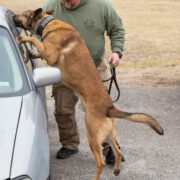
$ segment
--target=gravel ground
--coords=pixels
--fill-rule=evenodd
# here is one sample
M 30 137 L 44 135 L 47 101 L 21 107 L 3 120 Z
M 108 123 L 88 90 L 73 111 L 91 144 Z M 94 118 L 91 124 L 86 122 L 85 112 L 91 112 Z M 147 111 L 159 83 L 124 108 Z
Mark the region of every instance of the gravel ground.
M 115 105 L 122 110 L 130 112 L 140 112 L 147 113 L 155 117 L 165 130 L 165 136 L 160 136 L 148 127 L 142 124 L 134 123 L 123 120 L 117 119 L 117 124 L 118 136 L 121 144 L 122 150 L 126 160 L 125 162 L 121 164 L 121 172 L 119 177 L 115 177 L 113 173 L 113 167 L 109 166 L 106 166 L 101 177 L 102 180 L 115 180 L 119 179 L 124 180 L 180 180 L 180 86 L 175 86 L 171 87 L 147 88 L 121 87 L 121 98 Z M 96 169 L 95 158 L 91 152 L 87 141 L 84 118 L 84 113 L 79 110 L 77 105 L 76 115 L 81 139 L 81 143 L 79 147 L 79 153 L 72 156 L 68 159 L 64 160 L 58 160 L 54 157 L 61 146 L 58 140 L 59 139 L 57 126 L 53 115 L 54 107 L 54 103 L 53 99 L 49 97 L 47 100 L 49 119 L 49 132 L 51 156 L 51 180 L 90 180 L 94 177 Z M 117 94 L 114 90 L 112 94 Z M 50 89 L 48 89 L 48 93 L 50 93 Z

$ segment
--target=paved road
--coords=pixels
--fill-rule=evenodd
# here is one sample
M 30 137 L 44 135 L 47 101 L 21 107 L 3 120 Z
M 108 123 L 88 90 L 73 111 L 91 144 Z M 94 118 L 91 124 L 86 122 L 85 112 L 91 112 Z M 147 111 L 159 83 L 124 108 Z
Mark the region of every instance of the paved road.
M 121 164 L 121 173 L 119 177 L 114 177 L 112 166 L 106 166 L 101 179 L 104 180 L 115 180 L 119 179 L 124 180 L 180 180 L 180 86 L 178 87 L 148 88 L 131 88 L 121 87 L 121 97 L 116 106 L 122 110 L 132 112 L 142 112 L 147 113 L 155 117 L 163 127 L 165 131 L 165 136 L 160 136 L 148 127 L 141 124 L 130 122 L 123 120 L 117 120 L 118 137 L 121 143 L 122 150 L 126 160 L 127 161 Z M 58 139 L 58 132 L 53 113 L 53 100 L 48 99 L 49 126 L 50 145 L 51 155 L 51 180 L 92 180 L 96 169 L 95 160 L 88 146 L 85 128 L 84 113 L 78 110 L 76 115 L 80 132 L 81 142 L 79 148 L 80 152 L 77 154 L 66 160 L 56 160 L 55 155 L 60 146 Z

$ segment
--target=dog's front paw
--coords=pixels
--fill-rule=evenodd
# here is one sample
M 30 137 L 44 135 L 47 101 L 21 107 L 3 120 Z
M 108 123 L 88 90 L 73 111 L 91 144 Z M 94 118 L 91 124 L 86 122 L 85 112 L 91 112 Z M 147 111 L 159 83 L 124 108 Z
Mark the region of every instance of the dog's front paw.
M 27 42 L 29 40 L 28 36 L 20 35 L 20 39 L 21 43 Z
M 40 58 L 41 57 L 40 53 L 37 53 L 31 50 L 29 53 L 30 57 L 33 59 Z

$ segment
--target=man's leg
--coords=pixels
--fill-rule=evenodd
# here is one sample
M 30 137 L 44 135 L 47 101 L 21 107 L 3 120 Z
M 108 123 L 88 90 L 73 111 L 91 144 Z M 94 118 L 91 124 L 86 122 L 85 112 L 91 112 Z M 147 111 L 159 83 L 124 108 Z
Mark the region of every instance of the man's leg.
M 62 144 L 62 148 L 58 151 L 57 156 L 57 158 L 61 159 L 65 159 L 69 157 L 70 155 L 78 152 L 78 148 L 77 148 L 80 142 L 80 140 L 76 121 L 75 116 L 75 106 L 78 100 L 78 98 L 74 93 L 72 90 L 67 87 L 61 82 L 57 84 L 53 85 L 53 94 L 55 101 L 55 118 L 58 126 L 59 132 L 60 143 Z
M 107 142 L 105 142 L 102 144 L 103 148 L 103 154 L 106 158 L 106 163 L 109 164 L 114 164 L 115 160 L 115 157 L 111 147 L 110 146 Z M 102 80 L 106 80 L 112 75 L 108 75 L 107 65 L 106 65 L 104 61 L 102 61 L 98 67 L 98 69 L 100 76 Z M 105 82 L 103 83 L 107 90 L 109 89 L 109 82 Z M 125 159 L 123 155 L 122 156 L 122 160 L 120 160 L 124 162 L 125 160 Z M 119 143 L 118 146 L 120 149 Z

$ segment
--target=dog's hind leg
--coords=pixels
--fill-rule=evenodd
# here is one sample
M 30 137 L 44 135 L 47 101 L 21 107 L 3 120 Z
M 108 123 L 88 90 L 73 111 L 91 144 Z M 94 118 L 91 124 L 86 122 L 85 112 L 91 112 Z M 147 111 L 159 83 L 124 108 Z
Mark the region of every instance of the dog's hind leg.
M 120 172 L 120 166 L 122 155 L 122 153 L 120 149 L 120 146 L 116 138 L 117 134 L 116 136 L 116 127 L 114 119 L 112 119 L 113 125 L 112 130 L 110 134 L 106 140 L 109 144 L 110 144 L 115 156 L 114 172 L 115 176 L 118 176 Z
M 112 149 L 115 156 L 114 172 L 115 176 L 118 176 L 120 172 L 120 165 L 122 156 L 122 152 L 121 151 L 118 144 L 117 145 L 117 141 L 115 137 L 113 136 L 110 137 L 109 136 L 106 140 L 106 143 L 107 141 L 110 145 Z
M 101 143 L 96 141 L 98 139 L 94 139 L 91 137 L 90 136 L 88 132 L 87 135 L 89 141 L 89 145 L 96 159 L 96 175 L 94 179 L 95 180 L 99 180 L 102 173 L 104 169 L 105 165 L 105 163 L 102 156 L 101 145 Z
M 115 137 L 111 137 L 112 145 L 113 143 L 112 148 L 115 155 L 115 158 L 114 171 L 115 176 L 118 176 L 120 172 L 120 166 L 122 155 L 122 153 L 117 143 L 117 139 L 116 141 Z

